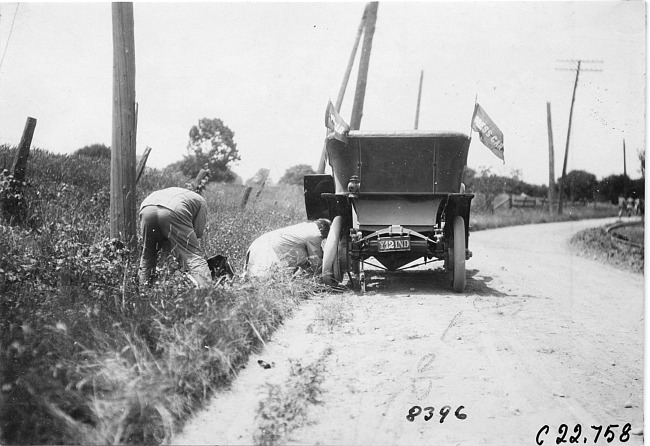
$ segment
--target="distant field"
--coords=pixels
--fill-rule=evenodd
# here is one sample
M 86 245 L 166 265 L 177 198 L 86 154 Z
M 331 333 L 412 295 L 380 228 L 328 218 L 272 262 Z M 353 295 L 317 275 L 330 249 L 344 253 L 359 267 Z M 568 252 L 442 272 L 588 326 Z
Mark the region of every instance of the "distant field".
M 596 205 L 592 204 L 585 206 L 566 205 L 562 215 L 557 215 L 557 213 L 550 215 L 547 210 L 537 209 L 522 209 L 518 208 L 499 210 L 492 213 L 484 212 L 477 212 L 473 210 L 470 214 L 470 231 L 477 231 L 487 229 L 527 224 L 534 224 L 561 221 L 579 220 L 586 219 L 611 217 L 616 216 L 618 211 L 617 207 L 608 203 L 597 203 Z

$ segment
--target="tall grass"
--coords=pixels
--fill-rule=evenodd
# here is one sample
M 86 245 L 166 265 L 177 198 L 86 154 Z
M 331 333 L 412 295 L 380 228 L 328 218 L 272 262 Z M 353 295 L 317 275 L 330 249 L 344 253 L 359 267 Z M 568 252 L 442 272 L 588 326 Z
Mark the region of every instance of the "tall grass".
M 108 162 L 90 158 L 56 155 L 36 149 L 30 154 L 27 220 L 23 226 L 0 225 L 0 285 L 2 318 L 0 322 L 0 396 L 0 439 L 3 444 L 72 444 L 163 443 L 192 411 L 205 402 L 214 389 L 229 382 L 252 350 L 259 347 L 305 296 L 319 290 L 309 279 L 278 277 L 267 283 L 236 283 L 234 287 L 205 290 L 188 289 L 180 272 L 161 264 L 162 280 L 152 288 L 140 289 L 137 282 L 138 252 L 130 252 L 121 243 L 108 239 Z M 248 244 L 262 232 L 305 219 L 298 189 L 254 190 L 247 207 L 241 208 L 243 186 L 211 185 L 204 193 L 210 208 L 207 232 L 203 242 L 206 254 L 223 253 L 240 265 Z M 138 201 L 155 189 L 184 185 L 190 180 L 177 174 L 148 169 L 138 185 Z M 14 148 L 0 147 L 0 164 L 12 159 Z

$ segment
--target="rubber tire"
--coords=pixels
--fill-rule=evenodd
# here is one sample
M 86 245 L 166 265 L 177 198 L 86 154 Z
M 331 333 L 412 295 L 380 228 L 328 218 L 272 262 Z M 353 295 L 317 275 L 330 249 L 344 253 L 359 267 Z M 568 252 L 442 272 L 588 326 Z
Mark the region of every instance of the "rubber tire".
M 322 275 L 323 282 L 328 285 L 338 285 L 342 279 L 342 275 L 339 257 L 339 243 L 342 224 L 342 216 L 336 216 L 332 221 L 327 239 L 325 245 L 323 254 Z
M 335 261 L 333 270 L 334 274 L 334 278 L 340 282 L 342 282 L 346 274 L 350 274 L 350 267 L 351 259 L 348 250 L 348 241 L 344 235 L 339 241 L 337 254 L 338 264 L 338 268 Z
M 463 292 L 466 285 L 466 275 L 465 260 L 466 250 L 465 223 L 463 217 L 459 216 L 456 216 L 453 221 L 453 289 L 457 292 Z
M 336 283 L 341 283 L 343 279 L 343 274 L 341 262 L 340 257 L 340 247 L 337 243 L 335 257 L 333 264 L 333 278 L 338 282 Z

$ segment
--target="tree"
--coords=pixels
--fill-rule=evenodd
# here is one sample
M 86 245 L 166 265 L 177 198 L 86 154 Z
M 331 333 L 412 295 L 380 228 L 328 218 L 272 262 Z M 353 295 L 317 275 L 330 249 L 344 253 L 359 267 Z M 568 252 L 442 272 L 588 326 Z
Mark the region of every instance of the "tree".
M 211 181 L 233 182 L 237 176 L 230 169 L 230 163 L 240 160 L 240 156 L 237 149 L 237 145 L 234 141 L 234 132 L 224 124 L 222 120 L 203 118 L 189 130 L 188 154 L 184 158 L 180 166 L 182 173 L 189 177 L 195 177 L 206 164 L 211 172 Z
M 478 173 L 472 169 L 468 168 L 465 173 L 466 187 L 466 192 L 471 193 L 475 193 L 482 198 L 477 201 L 477 206 L 485 210 L 490 210 L 493 202 L 497 195 L 506 192 L 506 185 L 508 178 L 499 176 L 491 172 L 491 167 L 487 167 L 481 166 Z
M 602 179 L 596 186 L 596 191 L 598 195 L 614 204 L 618 203 L 618 197 L 624 195 L 625 184 L 627 180 L 625 175 L 611 175 Z
M 103 159 L 111 160 L 111 148 L 103 144 L 93 144 L 84 147 L 74 152 L 73 156 L 84 156 Z
M 303 185 L 304 177 L 306 175 L 315 174 L 315 172 L 311 166 L 304 164 L 299 164 L 301 165 L 296 165 L 287 169 L 282 177 L 279 181 L 279 183 L 293 185 Z
M 563 185 L 564 190 L 563 193 L 566 197 L 570 198 L 572 202 L 580 201 L 582 202 L 593 201 L 596 193 L 598 182 L 596 176 L 583 170 L 571 170 L 566 176 Z

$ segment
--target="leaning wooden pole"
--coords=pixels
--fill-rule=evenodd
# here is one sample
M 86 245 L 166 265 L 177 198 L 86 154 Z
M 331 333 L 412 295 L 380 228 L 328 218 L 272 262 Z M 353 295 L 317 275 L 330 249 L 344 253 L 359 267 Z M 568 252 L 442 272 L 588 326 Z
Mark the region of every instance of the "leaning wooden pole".
M 349 80 L 359 44 L 364 28 L 366 13 L 369 5 L 366 5 L 357 33 L 353 47 L 349 59 L 348 63 L 335 105 L 337 112 L 340 112 L 342 104 Z M 325 173 L 326 161 L 326 143 L 324 143 L 317 171 L 317 173 L 321 174 Z
M 577 66 L 575 82 L 572 97 L 567 134 L 566 142 L 566 146 L 563 165 L 562 175 L 559 184 L 559 194 L 558 213 L 560 216 L 563 212 L 563 190 L 566 173 L 568 158 L 570 136 L 573 111 L 575 100 L 576 92 L 580 71 L 581 65 L 581 61 L 578 61 Z
M 152 149 L 150 149 L 152 148 L 147 146 L 143 155 L 138 164 L 136 168 L 136 184 L 137 184 L 143 173 L 146 166 L 146 163 L 148 159 L 148 157 Z
M 547 120 L 548 128 L 549 150 L 549 183 L 548 188 L 549 214 L 553 216 L 554 210 L 554 189 L 555 185 L 554 162 L 554 153 L 553 136 L 552 129 L 551 110 L 551 106 L 550 102 L 547 102 Z
M 363 112 L 363 108 L 369 68 L 369 63 L 377 16 L 378 2 L 372 2 L 367 6 L 362 50 L 360 59 L 358 76 L 350 123 L 350 130 L 359 130 Z
M 137 242 L 136 231 L 136 122 L 135 85 L 135 57 L 133 3 L 112 3 L 113 45 L 113 112 L 111 156 L 110 205 L 110 236 L 124 241 L 133 248 Z

